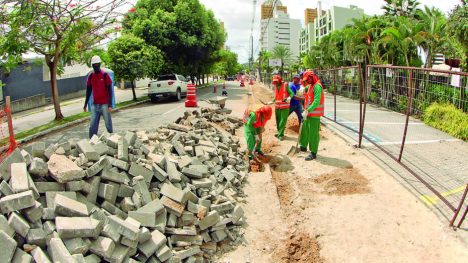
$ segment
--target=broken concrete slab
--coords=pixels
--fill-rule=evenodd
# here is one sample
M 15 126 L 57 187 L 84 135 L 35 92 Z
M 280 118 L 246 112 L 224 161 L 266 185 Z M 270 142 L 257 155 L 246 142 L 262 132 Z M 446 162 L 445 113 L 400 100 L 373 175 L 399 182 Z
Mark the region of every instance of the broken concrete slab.
M 62 155 L 53 154 L 47 163 L 50 174 L 50 176 L 60 183 L 65 183 L 70 181 L 79 180 L 86 176 L 83 169 L 78 166 L 72 161 L 66 157 Z

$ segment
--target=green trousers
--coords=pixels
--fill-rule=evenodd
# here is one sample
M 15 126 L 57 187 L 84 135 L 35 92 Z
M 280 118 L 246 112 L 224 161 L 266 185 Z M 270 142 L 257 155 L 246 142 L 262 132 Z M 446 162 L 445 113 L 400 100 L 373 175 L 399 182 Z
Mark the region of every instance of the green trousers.
M 287 121 L 289 114 L 289 108 L 285 108 L 287 109 L 275 109 L 276 123 L 278 133 L 278 137 L 284 137 L 284 132 L 286 127 Z
M 320 133 L 319 135 L 320 127 L 320 117 L 308 117 L 307 119 L 303 121 L 303 125 L 299 143 L 302 148 L 309 148 L 310 152 L 317 153 L 320 139 Z
M 247 145 L 247 147 L 249 151 L 249 157 L 251 157 L 252 153 L 254 150 L 256 141 L 255 136 L 260 133 L 260 128 L 255 128 L 252 126 L 248 125 L 244 125 L 244 135 L 246 139 Z M 262 140 L 260 137 L 260 140 L 256 148 L 257 151 L 261 151 L 261 148 Z

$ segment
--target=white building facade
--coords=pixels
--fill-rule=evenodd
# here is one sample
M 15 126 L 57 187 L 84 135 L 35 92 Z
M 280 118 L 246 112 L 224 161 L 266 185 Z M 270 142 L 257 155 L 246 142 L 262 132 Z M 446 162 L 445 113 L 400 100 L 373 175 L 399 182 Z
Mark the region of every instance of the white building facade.
M 282 11 L 276 11 L 275 16 L 269 19 L 265 19 L 261 20 L 261 49 L 267 51 L 272 52 L 274 48 L 278 45 L 283 45 L 290 49 L 292 55 L 291 59 L 296 61 L 299 57 L 300 51 L 300 40 L 301 24 L 299 19 L 293 19 L 289 18 L 289 15 Z M 288 62 L 286 60 L 286 65 Z

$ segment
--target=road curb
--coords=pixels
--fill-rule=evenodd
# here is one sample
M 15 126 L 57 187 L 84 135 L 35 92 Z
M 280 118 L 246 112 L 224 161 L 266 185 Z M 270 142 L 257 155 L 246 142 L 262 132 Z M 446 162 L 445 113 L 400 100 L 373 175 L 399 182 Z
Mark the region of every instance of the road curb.
M 30 136 L 24 138 L 17 141 L 20 144 L 24 144 L 36 139 L 47 135 L 54 132 L 82 123 L 89 120 L 90 116 L 86 116 L 86 117 L 81 118 L 68 123 L 63 124 L 46 130 L 40 132 Z M 127 108 L 131 107 L 151 101 L 148 99 L 146 99 L 141 101 L 129 104 L 116 109 L 112 112 L 118 112 Z

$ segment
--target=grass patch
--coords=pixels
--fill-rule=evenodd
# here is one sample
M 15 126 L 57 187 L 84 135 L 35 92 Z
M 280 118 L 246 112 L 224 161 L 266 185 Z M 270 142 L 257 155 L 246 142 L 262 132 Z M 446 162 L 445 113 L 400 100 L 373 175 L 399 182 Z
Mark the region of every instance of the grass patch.
M 451 104 L 446 104 L 432 103 L 425 111 L 423 117 L 423 121 L 428 125 L 443 131 L 457 138 L 467 141 L 468 139 L 468 114 L 457 108 Z

